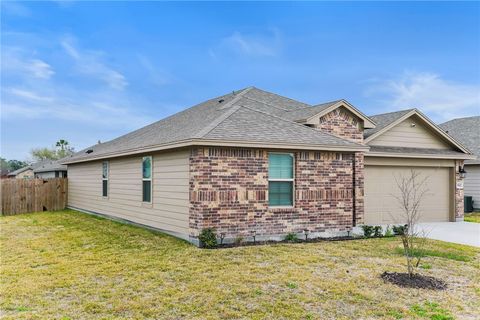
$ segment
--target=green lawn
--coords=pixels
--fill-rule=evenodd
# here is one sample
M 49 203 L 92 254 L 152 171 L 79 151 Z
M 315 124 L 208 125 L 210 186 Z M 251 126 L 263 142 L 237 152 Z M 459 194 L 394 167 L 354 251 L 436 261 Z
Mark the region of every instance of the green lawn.
M 471 222 L 480 223 L 480 212 L 472 212 L 474 213 L 465 214 L 464 217 L 464 221 Z
M 449 287 L 448 291 L 432 291 L 400 288 L 383 282 L 379 275 L 384 271 L 404 271 L 404 260 L 397 250 L 400 241 L 394 238 L 300 244 L 284 244 L 214 250 L 202 250 L 169 236 L 140 228 L 97 218 L 73 211 L 27 214 L 0 218 L 1 244 L 0 316 L 5 319 L 222 319 L 417 319 L 475 319 L 480 313 L 480 250 L 471 247 L 432 241 L 428 243 L 430 256 L 425 258 L 421 272 L 447 280 Z

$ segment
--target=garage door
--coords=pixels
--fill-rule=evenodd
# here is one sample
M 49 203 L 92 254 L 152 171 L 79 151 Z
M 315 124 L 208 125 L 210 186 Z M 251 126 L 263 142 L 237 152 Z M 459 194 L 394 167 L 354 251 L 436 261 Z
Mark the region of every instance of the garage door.
M 420 220 L 423 222 L 432 222 L 449 221 L 450 211 L 450 183 L 449 168 L 413 167 L 377 166 L 365 166 L 365 224 L 385 224 L 404 223 L 403 213 L 395 196 L 400 194 L 395 179 L 404 176 L 408 176 L 412 168 L 421 174 L 421 177 L 428 177 L 426 187 L 428 190 L 421 205 L 421 216 Z

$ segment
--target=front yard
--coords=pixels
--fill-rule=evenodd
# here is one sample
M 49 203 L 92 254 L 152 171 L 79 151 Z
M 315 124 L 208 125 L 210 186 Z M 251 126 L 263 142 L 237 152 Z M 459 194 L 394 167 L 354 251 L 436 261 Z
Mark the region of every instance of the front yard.
M 6 319 L 114 319 L 119 318 L 182 319 L 368 319 L 376 318 L 389 319 L 476 319 L 480 313 L 480 249 L 434 241 L 428 241 L 428 257 L 424 258 L 422 273 L 440 278 L 448 282 L 447 291 L 435 291 L 400 288 L 383 282 L 379 275 L 384 271 L 405 271 L 403 258 L 398 252 L 399 240 L 394 238 L 300 244 L 284 244 L 214 250 L 202 250 L 167 235 L 66 210 L 62 212 L 30 214 L 0 218 L 1 234 L 1 316 Z

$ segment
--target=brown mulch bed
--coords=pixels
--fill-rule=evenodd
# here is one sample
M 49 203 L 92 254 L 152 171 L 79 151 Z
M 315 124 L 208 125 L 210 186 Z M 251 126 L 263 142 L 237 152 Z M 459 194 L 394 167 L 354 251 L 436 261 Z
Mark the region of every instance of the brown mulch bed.
M 439 279 L 433 277 L 416 274 L 411 277 L 406 273 L 388 272 L 384 272 L 381 276 L 384 281 L 389 282 L 402 287 L 423 289 L 440 290 L 444 290 L 447 288 L 447 284 L 443 281 Z

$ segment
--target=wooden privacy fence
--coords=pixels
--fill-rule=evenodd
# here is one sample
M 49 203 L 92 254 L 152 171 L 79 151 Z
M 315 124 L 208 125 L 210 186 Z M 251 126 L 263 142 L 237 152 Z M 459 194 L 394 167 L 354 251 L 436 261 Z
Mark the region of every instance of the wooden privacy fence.
M 32 212 L 61 210 L 65 208 L 67 203 L 67 178 L 55 178 L 51 179 L 1 179 L 1 213 L 4 215 L 9 215 Z

